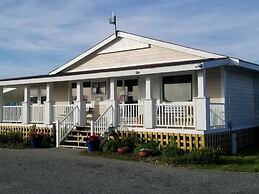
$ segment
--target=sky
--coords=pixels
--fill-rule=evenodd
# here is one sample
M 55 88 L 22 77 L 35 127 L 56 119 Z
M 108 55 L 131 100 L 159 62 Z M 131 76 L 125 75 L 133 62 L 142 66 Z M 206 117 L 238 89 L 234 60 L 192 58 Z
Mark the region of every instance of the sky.
M 216 1 L 204 0 L 92 0 L 0 0 L 0 78 L 4 78 L 45 74 L 68 61 L 115 32 L 113 26 L 109 24 L 108 19 L 113 11 L 118 18 L 118 29 L 132 33 L 167 41 L 217 53 L 236 57 L 256 63 L 259 63 L 259 0 L 218 0 Z

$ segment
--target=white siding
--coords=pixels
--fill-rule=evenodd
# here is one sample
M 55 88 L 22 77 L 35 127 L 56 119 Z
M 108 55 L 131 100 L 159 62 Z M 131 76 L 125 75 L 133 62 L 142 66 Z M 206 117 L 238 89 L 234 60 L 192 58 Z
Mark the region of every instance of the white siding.
M 256 122 L 255 115 L 254 90 L 254 76 L 250 73 L 246 72 L 245 70 L 241 71 L 236 70 L 232 69 L 228 69 L 227 72 L 227 95 L 228 95 L 227 99 L 229 115 L 229 119 L 231 122 L 233 130 L 234 129 L 236 129 L 248 127 L 253 127 L 256 125 L 255 120 Z
M 254 81 L 255 85 L 255 110 L 256 118 L 259 119 L 259 76 L 257 77 L 256 75 L 255 79 L 255 83 Z
M 128 48 L 129 45 L 125 48 L 126 50 L 110 52 L 109 47 L 105 49 L 106 53 L 108 48 L 109 52 L 104 54 L 100 53 L 94 53 L 87 57 L 77 62 L 65 71 L 63 72 L 76 72 L 93 70 L 100 69 L 105 69 L 125 67 L 141 65 L 146 65 L 150 64 L 163 63 L 180 61 L 191 60 L 204 59 L 201 57 L 182 52 L 170 49 L 168 49 L 151 45 L 147 47 L 135 49 L 129 49 L 132 45 Z M 117 48 L 110 47 L 113 49 Z M 122 47 L 120 45 L 118 48 Z

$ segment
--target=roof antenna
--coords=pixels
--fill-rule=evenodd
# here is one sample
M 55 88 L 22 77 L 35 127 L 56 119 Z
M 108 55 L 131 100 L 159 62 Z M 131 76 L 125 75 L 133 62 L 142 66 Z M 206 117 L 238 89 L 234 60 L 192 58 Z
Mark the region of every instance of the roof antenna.
M 114 13 L 113 11 L 112 14 L 111 18 L 109 18 L 109 23 L 114 25 L 115 27 L 115 32 L 116 38 L 118 36 L 117 23 L 117 18 L 115 14 Z

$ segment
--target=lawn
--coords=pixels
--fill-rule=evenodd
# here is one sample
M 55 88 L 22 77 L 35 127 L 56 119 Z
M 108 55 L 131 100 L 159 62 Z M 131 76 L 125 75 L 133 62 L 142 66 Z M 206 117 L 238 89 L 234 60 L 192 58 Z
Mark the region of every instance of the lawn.
M 174 166 L 178 166 L 192 168 L 208 169 L 224 171 L 229 171 L 250 172 L 259 172 L 259 147 L 248 147 L 250 148 L 241 149 L 238 154 L 234 156 L 232 155 L 225 155 L 221 156 L 218 164 L 200 165 L 194 164 L 196 165 L 190 164 L 173 165 L 171 164 L 169 165 L 163 162 L 161 162 L 159 157 L 154 157 L 143 159 L 138 158 L 131 154 L 121 155 L 120 155 L 116 153 L 111 153 L 97 152 L 91 153 L 83 152 L 84 155 L 92 156 L 97 157 L 101 157 L 117 159 L 121 160 L 142 161 L 152 163 L 158 165 Z
M 234 156 L 232 155 L 225 155 L 221 156 L 220 161 L 220 163 L 218 164 L 203 166 L 199 166 L 197 167 L 205 168 L 221 170 L 226 171 L 233 171 L 252 172 L 259 172 L 259 147 L 250 147 L 240 150 L 238 154 Z

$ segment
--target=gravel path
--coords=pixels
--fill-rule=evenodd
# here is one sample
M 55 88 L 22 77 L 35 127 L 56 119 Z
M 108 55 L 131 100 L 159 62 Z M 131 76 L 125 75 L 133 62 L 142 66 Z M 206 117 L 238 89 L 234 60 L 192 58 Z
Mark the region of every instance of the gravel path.
M 80 151 L 69 149 L 36 149 L 12 150 L 0 148 L 0 193 L 114 193 L 203 193 L 259 193 L 259 173 L 248 173 L 218 172 L 207 170 L 195 170 L 180 168 L 163 167 L 139 162 L 123 161 L 99 158 L 91 157 L 80 155 Z

